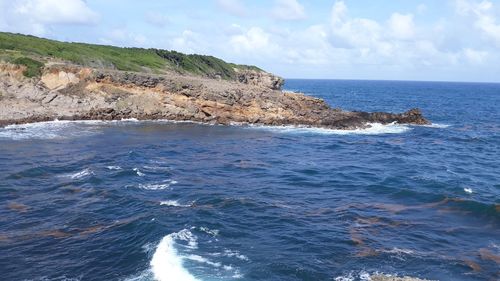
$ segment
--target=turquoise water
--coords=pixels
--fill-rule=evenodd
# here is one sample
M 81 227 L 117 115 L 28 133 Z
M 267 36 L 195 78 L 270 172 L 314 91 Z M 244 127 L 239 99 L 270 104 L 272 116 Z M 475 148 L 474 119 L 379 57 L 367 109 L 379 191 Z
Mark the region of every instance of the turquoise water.
M 0 269 L 3 280 L 260 280 L 367 280 L 370 274 L 408 275 L 439 280 L 495 280 L 499 279 L 500 233 L 500 123 L 500 84 L 472 84 L 371 81 L 290 80 L 285 87 L 325 99 L 335 107 L 360 110 L 397 112 L 418 106 L 435 125 L 429 127 L 392 125 L 351 132 L 316 129 L 211 126 L 187 123 L 122 121 L 118 122 L 52 122 L 8 127 L 0 130 Z

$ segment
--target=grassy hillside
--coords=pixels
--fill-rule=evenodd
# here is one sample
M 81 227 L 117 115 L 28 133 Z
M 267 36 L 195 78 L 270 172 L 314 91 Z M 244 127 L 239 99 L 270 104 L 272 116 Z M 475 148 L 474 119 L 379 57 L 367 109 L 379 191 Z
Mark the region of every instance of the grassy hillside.
M 37 61 L 44 62 L 53 59 L 66 61 L 84 66 L 116 69 L 124 71 L 133 71 L 138 72 L 151 71 L 157 73 L 165 71 L 173 71 L 211 77 L 220 77 L 224 79 L 236 79 L 236 74 L 234 68 L 260 70 L 256 67 L 232 64 L 212 56 L 196 55 L 188 55 L 173 51 L 137 48 L 128 48 L 80 43 L 70 43 L 40 38 L 32 36 L 0 32 L 0 60 L 26 65 L 31 69 L 29 74 L 35 77 Z

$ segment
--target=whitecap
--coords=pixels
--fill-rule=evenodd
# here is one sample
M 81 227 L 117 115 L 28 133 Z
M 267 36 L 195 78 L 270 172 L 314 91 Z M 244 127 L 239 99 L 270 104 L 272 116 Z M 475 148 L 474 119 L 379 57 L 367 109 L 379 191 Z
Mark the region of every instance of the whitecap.
M 91 169 L 87 168 L 83 170 L 75 173 L 63 175 L 60 177 L 69 178 L 75 180 L 84 178 L 88 176 L 95 175 L 95 174 Z
M 162 190 L 166 189 L 170 187 L 170 184 L 140 184 L 139 187 L 140 189 L 151 190 Z
M 141 189 L 150 190 L 163 190 L 168 188 L 172 185 L 177 184 L 177 181 L 173 180 L 166 180 L 160 183 L 141 184 L 140 183 L 138 187 Z
M 389 250 L 383 250 L 380 252 L 395 254 L 401 254 L 412 255 L 416 253 L 412 250 L 408 249 L 401 249 L 396 247 Z
M 227 265 L 215 259 L 221 256 L 208 253 L 211 258 L 204 257 L 198 253 L 198 237 L 191 232 L 199 228 L 191 226 L 189 229 L 185 229 L 165 236 L 157 245 L 149 243 L 142 247 L 143 251 L 147 253 L 151 253 L 150 267 L 146 270 L 129 277 L 125 280 L 129 281 L 152 280 L 197 281 L 203 279 L 200 277 L 195 277 L 186 267 L 186 262 L 198 269 L 202 268 L 205 271 L 212 272 L 215 270 L 216 273 L 209 273 L 210 275 L 215 274 L 225 280 L 238 279 L 243 278 L 243 274 L 240 273 L 239 269 L 230 264 Z
M 141 177 L 145 176 L 145 174 L 141 172 L 138 168 L 133 168 L 133 171 L 135 171 L 137 175 Z
M 119 166 L 107 166 L 106 168 L 109 170 L 121 170 L 123 169 Z
M 197 237 L 188 230 L 186 229 L 184 229 L 176 233 L 172 234 L 174 238 L 174 239 L 183 241 L 187 243 L 187 245 L 184 245 L 185 247 L 193 250 L 198 248 Z
M 411 126 L 394 123 L 389 124 L 373 123 L 369 123 L 367 128 L 362 129 L 344 130 L 337 129 L 317 128 L 313 127 L 293 126 L 275 126 L 253 125 L 248 125 L 247 128 L 259 129 L 282 133 L 316 134 L 333 135 L 370 135 L 393 134 L 398 134 L 406 132 L 411 130 Z
M 169 200 L 165 201 L 161 201 L 160 204 L 160 205 L 164 206 L 175 207 L 189 207 L 192 205 L 188 205 L 180 204 L 178 201 L 174 200 Z
M 196 242 L 195 236 L 188 230 L 185 229 L 179 232 L 170 234 L 164 237 L 158 245 L 150 263 L 151 269 L 155 279 L 161 281 L 169 281 L 173 280 L 180 281 L 194 281 L 199 280 L 191 274 L 188 270 L 183 267 L 183 258 L 178 253 L 175 247 L 177 243 L 176 240 L 187 240 L 191 244 L 190 240 Z
M 237 251 L 230 250 L 226 249 L 224 252 L 224 255 L 228 257 L 235 257 L 243 261 L 249 261 L 249 258 L 242 254 Z
M 143 169 L 151 171 L 170 171 L 171 169 L 170 167 L 164 166 L 150 166 L 146 165 L 142 167 L 144 168 Z
M 206 227 L 200 227 L 200 231 L 205 232 L 205 233 L 210 235 L 214 237 L 218 236 L 220 231 L 216 229 L 210 229 Z

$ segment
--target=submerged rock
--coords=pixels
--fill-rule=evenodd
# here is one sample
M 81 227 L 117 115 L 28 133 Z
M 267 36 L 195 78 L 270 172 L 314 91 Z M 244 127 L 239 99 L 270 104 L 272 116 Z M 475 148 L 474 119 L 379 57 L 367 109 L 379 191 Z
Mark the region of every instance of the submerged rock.
M 74 120 L 81 119 L 118 120 L 126 118 L 147 119 L 162 119 L 203 122 L 214 124 L 232 124 L 236 123 L 270 125 L 288 125 L 337 129 L 346 129 L 367 128 L 372 123 L 430 124 L 418 109 L 413 109 L 401 114 L 378 112 L 350 112 L 332 108 L 323 100 L 298 93 L 284 92 L 280 90 L 284 80 L 264 71 L 249 70 L 238 74 L 238 81 L 232 81 L 169 73 L 159 75 L 87 68 L 70 65 L 55 65 L 45 68 L 40 78 L 26 78 L 21 75 L 22 69 L 18 66 L 0 63 L 0 91 L 2 95 L 0 102 L 0 126 L 9 124 L 53 120 Z

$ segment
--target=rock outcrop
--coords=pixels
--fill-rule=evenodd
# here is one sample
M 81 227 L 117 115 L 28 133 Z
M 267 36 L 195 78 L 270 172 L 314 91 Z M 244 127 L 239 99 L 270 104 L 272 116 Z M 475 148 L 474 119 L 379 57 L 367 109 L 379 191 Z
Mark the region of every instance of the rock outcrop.
M 56 119 L 64 120 L 91 119 L 114 120 L 126 118 L 179 120 L 221 124 L 243 123 L 269 125 L 291 125 L 343 129 L 365 128 L 371 123 L 392 123 L 429 124 L 417 108 L 401 114 L 385 113 L 348 112 L 332 108 L 322 100 L 301 94 L 279 91 L 284 81 L 276 76 L 256 71 L 240 73 L 239 81 L 228 81 L 176 74 L 157 75 L 87 68 L 70 65 L 54 65 L 44 68 L 42 78 L 27 78 L 22 75 L 22 66 L 7 64 L 0 64 L 0 125 L 51 120 Z
M 237 76 L 237 80 L 242 83 L 257 86 L 263 86 L 269 88 L 273 90 L 280 90 L 284 84 L 284 79 L 280 77 L 271 74 L 263 71 L 251 70 L 241 70 L 235 69 Z

